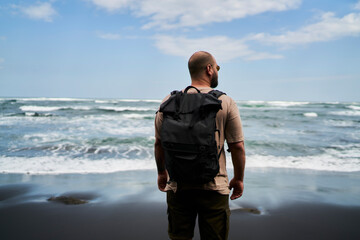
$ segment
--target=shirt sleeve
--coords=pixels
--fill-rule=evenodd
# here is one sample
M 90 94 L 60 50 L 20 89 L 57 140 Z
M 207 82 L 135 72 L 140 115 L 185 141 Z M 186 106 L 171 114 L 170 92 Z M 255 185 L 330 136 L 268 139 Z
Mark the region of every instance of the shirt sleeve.
M 157 112 L 155 118 L 155 138 L 160 139 L 161 139 L 160 135 L 160 131 L 162 123 L 163 117 L 163 113 L 161 112 Z
M 160 134 L 161 127 L 163 120 L 163 113 L 159 111 L 157 111 L 155 118 L 155 138 L 160 139 L 161 139 Z M 163 103 L 167 100 L 169 99 L 170 95 L 168 95 L 163 99 L 162 103 Z M 160 107 L 159 108 L 160 110 Z
M 232 143 L 244 141 L 244 137 L 243 133 L 241 120 L 239 110 L 237 106 L 235 100 L 231 99 L 228 110 L 228 115 L 225 126 L 225 138 L 227 142 L 228 143 Z

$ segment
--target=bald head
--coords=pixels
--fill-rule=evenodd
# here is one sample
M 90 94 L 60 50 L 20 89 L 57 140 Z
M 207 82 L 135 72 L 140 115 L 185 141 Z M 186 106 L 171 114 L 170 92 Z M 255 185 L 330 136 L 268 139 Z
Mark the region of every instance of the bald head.
M 192 79 L 197 78 L 204 72 L 207 65 L 208 64 L 215 64 L 215 61 L 213 57 L 210 53 L 203 51 L 197 51 L 199 52 L 195 52 L 190 58 L 188 62 L 188 66 L 190 74 L 190 75 Z

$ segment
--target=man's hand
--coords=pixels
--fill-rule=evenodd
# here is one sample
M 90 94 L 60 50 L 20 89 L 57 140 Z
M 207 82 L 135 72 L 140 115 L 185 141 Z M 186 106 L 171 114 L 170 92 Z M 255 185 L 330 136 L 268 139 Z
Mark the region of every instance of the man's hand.
M 165 189 L 167 181 L 167 172 L 165 171 L 158 173 L 158 178 L 157 183 L 158 181 L 158 187 L 160 191 L 165 192 Z
M 244 187 L 243 181 L 239 180 L 237 180 L 233 178 L 230 182 L 229 186 L 230 190 L 233 189 L 233 192 L 230 198 L 232 200 L 234 200 L 242 196 Z

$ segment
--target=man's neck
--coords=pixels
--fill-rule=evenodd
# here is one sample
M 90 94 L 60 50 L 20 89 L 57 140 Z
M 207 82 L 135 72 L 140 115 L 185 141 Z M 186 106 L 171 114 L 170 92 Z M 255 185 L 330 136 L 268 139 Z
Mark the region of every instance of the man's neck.
M 197 88 L 210 88 L 210 84 L 207 81 L 203 80 L 192 80 L 191 85 Z

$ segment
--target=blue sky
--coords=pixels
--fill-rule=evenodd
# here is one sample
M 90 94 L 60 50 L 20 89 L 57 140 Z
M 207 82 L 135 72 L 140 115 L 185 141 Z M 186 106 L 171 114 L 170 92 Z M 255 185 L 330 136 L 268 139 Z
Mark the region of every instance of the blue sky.
M 91 0 L 79 0 L 27 1 L 5 0 L 0 2 L 0 97 L 56 97 L 161 99 L 172 90 L 184 88 L 190 82 L 187 67 L 187 60 L 195 50 L 205 50 L 212 53 L 221 67 L 219 74 L 219 89 L 238 100 L 332 101 L 360 101 L 360 0 L 251 0 Z

